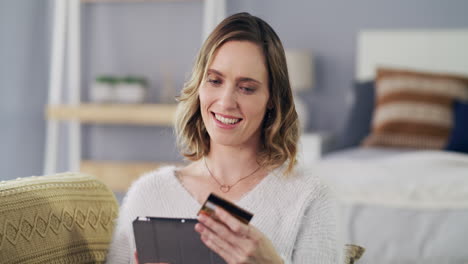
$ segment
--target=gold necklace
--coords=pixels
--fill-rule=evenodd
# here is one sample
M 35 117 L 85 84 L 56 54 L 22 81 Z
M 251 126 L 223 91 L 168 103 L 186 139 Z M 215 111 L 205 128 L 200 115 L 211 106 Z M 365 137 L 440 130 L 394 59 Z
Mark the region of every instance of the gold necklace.
M 204 164 L 210 175 L 215 181 L 219 186 L 219 189 L 224 193 L 225 193 L 229 192 L 231 188 L 241 181 L 251 176 L 257 172 L 261 167 L 260 165 L 251 173 L 241 178 L 234 183 L 230 185 L 226 184 L 221 184 L 214 176 L 208 166 L 206 160 L 204 156 L 203 158 Z

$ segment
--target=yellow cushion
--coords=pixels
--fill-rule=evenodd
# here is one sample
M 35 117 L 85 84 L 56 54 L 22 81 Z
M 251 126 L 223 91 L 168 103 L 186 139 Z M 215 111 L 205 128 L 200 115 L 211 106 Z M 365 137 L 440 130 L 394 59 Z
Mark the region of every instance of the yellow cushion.
M 118 204 L 113 193 L 102 183 L 92 176 L 76 173 L 64 173 L 48 176 L 31 177 L 0 182 L 0 257 L 1 263 L 103 263 L 107 253 L 107 249 L 111 240 L 114 222 L 118 212 Z

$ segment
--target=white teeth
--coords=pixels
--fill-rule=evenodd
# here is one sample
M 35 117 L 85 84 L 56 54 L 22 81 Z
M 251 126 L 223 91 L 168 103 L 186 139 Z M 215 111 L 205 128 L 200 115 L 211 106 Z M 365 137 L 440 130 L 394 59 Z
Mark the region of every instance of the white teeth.
M 215 117 L 216 119 L 224 124 L 232 124 L 236 123 L 240 121 L 240 119 L 236 119 L 226 118 L 222 116 L 215 114 Z

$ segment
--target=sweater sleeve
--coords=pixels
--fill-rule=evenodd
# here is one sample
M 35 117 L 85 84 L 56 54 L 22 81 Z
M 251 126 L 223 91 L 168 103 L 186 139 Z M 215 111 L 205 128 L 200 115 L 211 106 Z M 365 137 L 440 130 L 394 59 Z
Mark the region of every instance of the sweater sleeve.
M 173 172 L 173 167 L 165 167 L 157 170 L 146 173 L 142 175 L 131 185 L 126 194 L 121 205 L 117 222 L 114 231 L 113 237 L 106 260 L 106 263 L 113 264 L 122 264 L 135 263 L 134 252 L 136 250 L 135 241 L 133 233 L 133 222 L 138 215 L 149 215 L 141 212 L 146 212 L 153 200 L 158 198 L 157 194 L 161 191 L 158 184 L 163 176 Z
M 341 259 L 338 243 L 341 239 L 338 239 L 338 230 L 337 225 L 338 211 L 337 202 L 329 190 L 325 185 L 318 189 L 318 192 L 306 207 L 303 218 L 302 218 L 293 252 L 292 263 L 297 264 L 307 263 L 320 264 L 331 264 L 338 263 Z
M 141 190 L 141 186 L 144 186 L 145 179 L 152 175 L 148 174 L 143 175 L 136 181 L 132 185 L 128 190 L 124 198 L 121 206 L 119 210 L 119 215 L 117 219 L 112 240 L 106 260 L 106 263 L 111 264 L 125 264 L 134 263 L 134 252 L 131 252 L 135 249 L 132 223 L 135 207 L 138 205 L 139 195 L 140 194 L 145 192 Z
M 126 216 L 126 208 L 128 207 L 128 203 L 124 202 L 121 208 L 114 232 L 113 237 L 106 260 L 106 263 L 111 264 L 123 264 L 134 263 L 132 258 L 133 254 L 130 250 L 131 246 L 131 241 L 132 237 L 130 233 L 131 229 L 129 225 L 129 222 Z

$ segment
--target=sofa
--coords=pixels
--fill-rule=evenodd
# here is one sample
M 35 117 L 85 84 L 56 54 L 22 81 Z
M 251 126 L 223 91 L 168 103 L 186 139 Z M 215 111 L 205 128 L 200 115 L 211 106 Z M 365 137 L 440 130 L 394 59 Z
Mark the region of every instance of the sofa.
M 119 206 L 114 194 L 109 188 L 95 177 L 80 173 L 62 173 L 54 175 L 22 178 L 14 180 L 0 182 L 0 264 L 39 263 L 104 263 L 114 227 L 114 223 L 118 213 Z M 345 252 L 344 263 L 353 264 L 364 252 L 364 248 L 354 245 L 345 245 Z
M 118 204 L 112 191 L 95 177 L 79 173 L 63 173 L 47 176 L 21 178 L 0 183 L 0 262 L 5 264 L 24 263 L 104 263 L 114 226 L 114 221 L 118 213 Z

